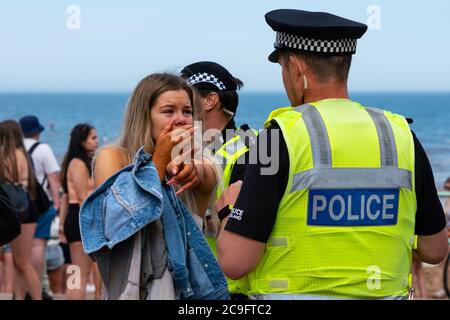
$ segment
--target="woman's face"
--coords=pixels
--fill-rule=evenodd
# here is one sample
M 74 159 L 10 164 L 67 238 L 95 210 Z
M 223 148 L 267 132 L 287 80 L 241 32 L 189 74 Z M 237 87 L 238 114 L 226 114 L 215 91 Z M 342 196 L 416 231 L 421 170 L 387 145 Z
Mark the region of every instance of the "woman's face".
M 160 95 L 156 100 L 151 110 L 152 134 L 153 139 L 155 142 L 167 124 L 174 120 L 173 127 L 180 127 L 186 125 L 193 125 L 193 108 L 188 93 L 183 89 L 168 91 Z
M 88 153 L 95 152 L 98 146 L 98 140 L 97 133 L 95 129 L 92 129 L 89 133 L 88 137 L 87 137 L 86 141 L 83 142 L 83 146 L 84 148 Z

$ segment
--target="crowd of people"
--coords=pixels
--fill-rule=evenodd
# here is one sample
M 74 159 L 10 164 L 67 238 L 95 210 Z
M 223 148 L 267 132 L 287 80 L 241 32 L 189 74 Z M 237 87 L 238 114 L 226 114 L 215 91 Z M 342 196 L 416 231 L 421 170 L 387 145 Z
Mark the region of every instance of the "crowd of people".
M 86 282 L 82 290 L 69 290 L 66 285 L 67 281 L 67 267 L 71 264 L 90 267 L 88 277 L 92 274 L 91 286 L 97 284 L 96 296 L 100 298 L 101 284 L 93 279 L 99 279 L 96 267 L 83 251 L 78 226 L 78 208 L 74 211 L 72 207 L 79 207 L 93 187 L 93 181 L 91 177 L 90 160 L 98 145 L 98 141 L 95 129 L 87 124 L 76 125 L 71 132 L 69 146 L 61 169 L 50 146 L 40 141 L 40 135 L 44 129 L 36 116 L 26 116 L 17 121 L 7 120 L 0 123 L 1 155 L 5 165 L 1 169 L 1 178 L 11 183 L 17 184 L 26 190 L 29 196 L 29 204 L 25 214 L 19 217 L 21 225 L 20 235 L 1 249 L 0 287 L 2 293 L 9 294 L 15 299 L 52 299 L 52 294 L 66 295 L 68 299 L 82 299 L 85 295 Z M 67 231 L 63 230 L 66 223 Z
M 213 62 L 199 62 L 186 66 L 179 74 L 151 74 L 138 83 L 128 102 L 121 132 L 116 142 L 98 149 L 97 131 L 89 124 L 78 124 L 72 129 L 67 151 L 60 168 L 49 145 L 40 142 L 40 134 L 44 129 L 36 116 L 0 122 L 0 182 L 17 185 L 27 191 L 29 206 L 20 217 L 21 233 L 2 249 L 0 289 L 11 292 L 15 299 L 49 299 L 49 292 L 65 294 L 67 299 L 84 299 L 90 283 L 95 285 L 95 299 L 345 299 L 349 298 L 404 299 L 411 295 L 412 261 L 439 264 L 448 253 L 446 222 L 428 159 L 420 143 L 403 116 L 363 106 L 349 99 L 347 88 L 348 75 L 357 40 L 366 32 L 368 26 L 333 15 L 295 10 L 276 10 L 266 14 L 266 21 L 277 34 L 275 49 L 268 59 L 281 65 L 284 87 L 293 107 L 274 110 L 260 133 L 243 124 L 238 130 L 233 120 L 239 103 L 238 91 L 244 84 L 222 66 Z M 274 172 L 266 156 L 278 164 Z M 201 120 L 203 131 L 194 125 Z

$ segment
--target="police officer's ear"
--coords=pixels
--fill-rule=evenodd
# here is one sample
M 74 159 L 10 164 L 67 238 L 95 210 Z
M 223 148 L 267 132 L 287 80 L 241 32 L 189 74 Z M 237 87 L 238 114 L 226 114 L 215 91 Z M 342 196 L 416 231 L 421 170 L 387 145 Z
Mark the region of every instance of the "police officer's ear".
M 206 111 L 210 111 L 214 109 L 215 107 L 219 105 L 220 100 L 218 94 L 215 92 L 210 92 L 205 96 L 204 97 L 205 101 L 204 106 L 204 110 Z
M 307 66 L 304 60 L 298 55 L 294 54 L 290 53 L 292 54 L 289 54 L 289 68 L 293 77 L 294 80 L 299 81 L 303 81 L 303 77 L 307 68 Z
M 308 88 L 308 79 L 306 73 L 308 69 L 308 67 L 304 59 L 299 55 L 291 53 L 289 53 L 288 62 L 288 69 L 290 73 L 291 79 L 296 83 L 301 83 L 303 90 L 307 90 Z

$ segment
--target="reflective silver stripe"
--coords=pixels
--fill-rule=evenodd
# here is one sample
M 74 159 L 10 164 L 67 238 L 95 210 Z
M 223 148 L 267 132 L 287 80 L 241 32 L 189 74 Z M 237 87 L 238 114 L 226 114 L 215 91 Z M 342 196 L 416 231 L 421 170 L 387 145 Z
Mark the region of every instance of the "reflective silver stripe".
M 358 300 L 362 299 L 385 300 L 407 300 L 408 296 L 395 296 L 376 298 L 342 298 L 327 296 L 314 295 L 300 294 L 260 294 L 258 295 L 253 295 L 248 298 L 251 300 Z
M 412 172 L 404 169 L 394 168 L 316 168 L 298 173 L 294 175 L 292 186 L 290 192 L 291 193 L 301 190 L 310 189 L 326 189 L 379 188 L 377 189 L 402 188 L 412 190 Z
M 381 167 L 397 167 L 398 165 L 397 150 L 394 136 L 392 127 L 389 121 L 385 115 L 384 116 L 384 111 L 374 108 L 366 108 L 366 110 L 371 117 L 375 124 L 379 140 L 380 149 L 380 153 Z
M 270 237 L 268 243 L 266 244 L 270 247 L 287 247 L 288 245 L 288 238 L 286 237 Z
M 240 150 L 247 147 L 246 146 L 245 144 L 240 138 L 233 141 L 230 140 L 224 147 L 224 151 L 231 157 Z M 235 139 L 234 137 L 233 139 Z
M 397 152 L 393 130 L 389 121 L 382 110 L 371 108 L 366 108 L 376 127 L 380 148 L 381 168 L 332 168 L 331 149 L 329 140 L 325 125 L 321 116 L 315 107 L 309 104 L 305 104 L 294 109 L 302 113 L 309 135 L 311 141 L 314 164 L 314 169 L 301 172 L 294 175 L 290 193 L 307 189 L 318 189 L 383 188 L 401 188 L 412 190 L 412 172 L 407 170 L 398 168 Z
M 288 290 L 289 286 L 289 281 L 286 279 L 275 279 L 269 281 L 269 287 L 272 289 L 280 289 L 286 291 Z
M 306 104 L 295 108 L 296 111 L 301 112 L 308 131 L 311 144 L 312 148 L 313 159 L 315 168 L 331 167 L 332 163 L 331 153 L 331 149 L 329 140 L 326 128 L 323 120 L 319 112 L 314 106 L 309 104 Z

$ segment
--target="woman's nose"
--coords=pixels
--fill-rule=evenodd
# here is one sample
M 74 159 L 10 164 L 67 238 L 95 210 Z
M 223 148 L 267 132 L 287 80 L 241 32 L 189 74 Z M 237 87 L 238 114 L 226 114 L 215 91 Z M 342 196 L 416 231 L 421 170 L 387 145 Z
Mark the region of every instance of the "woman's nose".
M 174 123 L 175 126 L 183 126 L 187 124 L 186 117 L 182 114 L 184 113 L 176 113 L 176 119 Z

